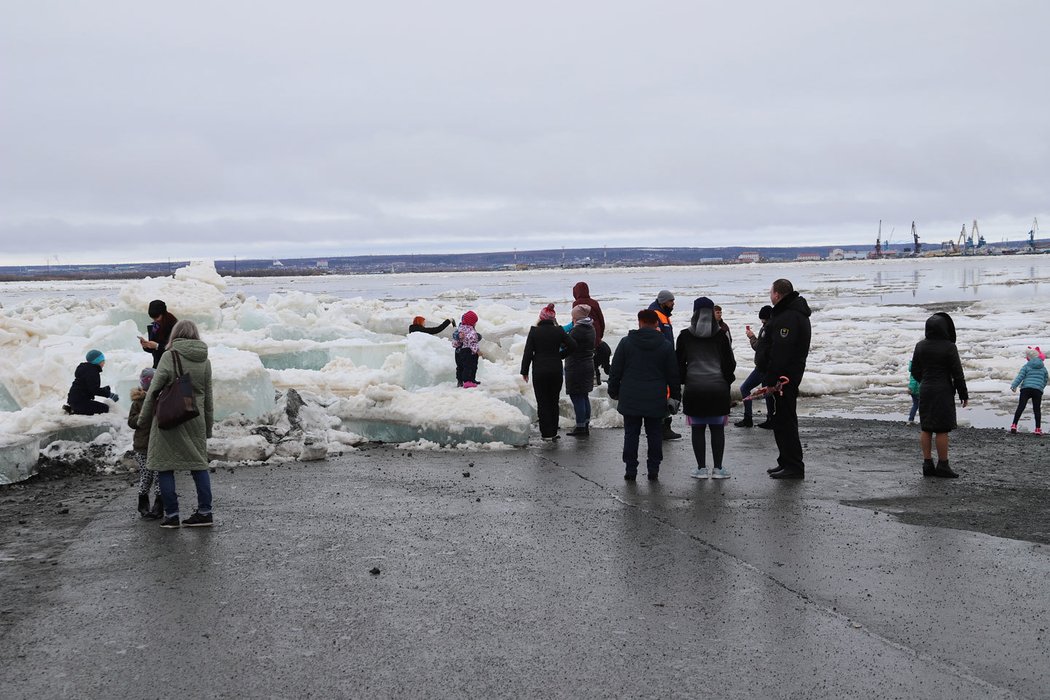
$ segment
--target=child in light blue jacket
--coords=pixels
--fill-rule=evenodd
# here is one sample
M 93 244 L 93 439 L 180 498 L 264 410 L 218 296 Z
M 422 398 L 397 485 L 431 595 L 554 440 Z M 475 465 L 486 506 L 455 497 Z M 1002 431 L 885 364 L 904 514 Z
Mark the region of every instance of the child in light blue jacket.
M 1034 434 L 1041 435 L 1041 401 L 1044 390 L 1050 377 L 1043 361 L 1045 357 L 1039 347 L 1029 347 L 1026 352 L 1027 362 L 1021 369 L 1011 385 L 1011 391 L 1016 392 L 1020 386 L 1019 403 L 1010 429 L 1011 433 L 1017 433 L 1017 424 L 1029 400 L 1032 401 L 1035 424 Z

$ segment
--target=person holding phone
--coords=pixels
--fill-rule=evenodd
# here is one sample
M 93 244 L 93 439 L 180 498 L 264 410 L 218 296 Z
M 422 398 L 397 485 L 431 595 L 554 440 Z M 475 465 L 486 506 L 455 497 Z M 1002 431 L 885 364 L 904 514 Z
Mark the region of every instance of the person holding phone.
M 154 300 L 149 303 L 148 314 L 152 321 L 147 327 L 147 337 L 139 336 L 138 340 L 143 351 L 151 353 L 153 357 L 153 369 L 157 368 L 170 339 L 171 332 L 178 320 L 175 316 L 168 312 L 165 302 L 161 300 Z

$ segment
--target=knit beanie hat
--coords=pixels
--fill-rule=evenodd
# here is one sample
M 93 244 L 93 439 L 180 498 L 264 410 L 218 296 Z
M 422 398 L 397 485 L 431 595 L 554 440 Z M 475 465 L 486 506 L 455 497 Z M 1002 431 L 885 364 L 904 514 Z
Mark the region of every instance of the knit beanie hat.
M 657 302 L 661 304 L 674 300 L 675 298 L 674 294 L 670 291 L 665 289 L 660 291 L 657 296 Z
M 1025 355 L 1027 360 L 1031 360 L 1035 358 L 1045 359 L 1045 355 L 1038 346 L 1033 347 L 1029 346 L 1026 351 Z
M 477 324 L 478 318 L 477 314 L 471 310 L 462 315 L 461 321 L 463 325 L 473 326 Z
M 764 305 L 760 310 L 758 315 L 760 320 L 767 320 L 771 318 L 773 309 L 771 305 Z
M 591 308 L 588 304 L 581 304 L 580 305 L 574 306 L 571 311 L 571 317 L 573 321 L 577 321 L 589 317 Z
M 700 297 L 695 299 L 693 305 L 693 310 L 694 312 L 702 308 L 714 309 L 713 301 L 706 297 Z
M 539 321 L 550 320 L 555 320 L 556 316 L 554 303 L 550 303 L 542 309 L 539 315 Z
M 424 325 L 425 321 L 425 317 L 421 316 L 415 316 L 413 319 L 412 324 L 415 325 L 420 325 L 420 326 Z
M 105 357 L 103 353 L 96 349 L 91 349 L 86 355 L 86 361 L 92 364 L 100 364 L 105 361 Z
M 165 302 L 161 300 L 152 300 L 149 304 L 147 313 L 150 318 L 155 318 L 164 314 L 168 311 Z
M 148 390 L 155 373 L 154 368 L 144 368 L 140 374 L 140 387 L 144 390 Z

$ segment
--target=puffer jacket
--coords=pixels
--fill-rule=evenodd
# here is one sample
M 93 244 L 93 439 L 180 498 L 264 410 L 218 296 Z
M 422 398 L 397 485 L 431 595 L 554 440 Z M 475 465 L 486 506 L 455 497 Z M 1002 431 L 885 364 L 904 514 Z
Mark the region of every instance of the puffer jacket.
M 736 363 L 729 339 L 722 328 L 715 324 L 711 309 L 699 309 L 694 314 L 689 328 L 679 334 L 676 346 L 679 377 L 684 385 L 682 409 L 686 415 L 696 417 L 711 417 L 728 415 L 731 403 L 730 388 L 735 378 Z
M 179 470 L 200 470 L 208 468 L 207 438 L 211 437 L 213 417 L 212 368 L 208 356 L 208 348 L 204 341 L 180 338 L 172 342 L 172 348 L 164 353 L 158 366 L 138 419 L 138 426 L 150 426 L 149 446 L 147 462 L 147 469 L 160 471 Z M 178 353 L 183 371 L 191 376 L 196 406 L 200 414 L 196 417 L 173 428 L 161 430 L 157 424 L 154 413 L 157 394 L 175 380 L 176 373 L 173 353 Z
M 911 363 L 912 375 L 920 382 L 919 403 L 920 427 L 924 432 L 945 433 L 957 427 L 956 419 L 955 394 L 962 400 L 968 400 L 968 393 L 958 351 L 955 342 L 956 335 L 953 321 L 948 314 L 939 311 L 928 318 L 925 325 L 925 339 L 916 344 Z
M 680 400 L 681 394 L 677 364 L 672 342 L 668 342 L 662 333 L 654 328 L 640 328 L 629 332 L 619 343 L 613 357 L 607 388 L 609 396 L 618 402 L 617 409 L 622 415 L 660 417 L 666 414 L 668 391 L 672 399 Z
M 594 356 L 596 332 L 591 318 L 584 318 L 574 323 L 568 335 L 576 342 L 576 349 L 566 356 L 564 363 L 566 393 L 570 395 L 587 394 L 593 389 L 595 376 L 594 365 Z
M 1048 373 L 1044 363 L 1040 358 L 1034 357 L 1023 366 L 1014 380 L 1011 385 L 1012 390 L 1017 388 L 1028 389 L 1033 389 L 1042 393 L 1048 382 Z
M 151 426 L 147 425 L 138 426 L 138 420 L 147 392 L 137 386 L 131 390 L 130 395 L 132 402 L 129 409 L 128 422 L 129 427 L 134 428 L 133 449 L 138 452 L 148 452 L 149 435 Z

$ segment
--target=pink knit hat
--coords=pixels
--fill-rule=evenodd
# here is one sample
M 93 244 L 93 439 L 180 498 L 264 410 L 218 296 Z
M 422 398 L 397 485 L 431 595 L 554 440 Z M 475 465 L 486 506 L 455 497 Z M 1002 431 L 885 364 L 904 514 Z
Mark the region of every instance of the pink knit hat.
M 553 320 L 552 321 L 556 319 L 555 307 L 553 303 L 549 303 L 547 306 L 542 309 L 539 315 L 539 321 L 549 320 Z

